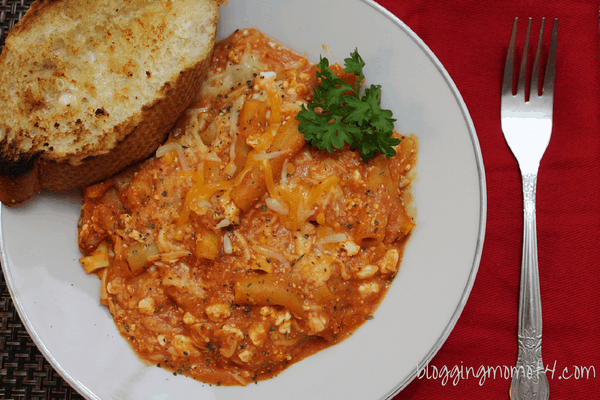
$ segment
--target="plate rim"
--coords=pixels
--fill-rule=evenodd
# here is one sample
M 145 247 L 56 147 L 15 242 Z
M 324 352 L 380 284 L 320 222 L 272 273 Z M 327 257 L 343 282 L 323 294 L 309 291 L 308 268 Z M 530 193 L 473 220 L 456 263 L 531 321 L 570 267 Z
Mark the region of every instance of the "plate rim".
M 435 54 L 419 36 L 398 17 L 380 4 L 372 0 L 360 0 L 375 9 L 406 33 L 425 53 L 440 73 L 453 94 L 467 127 L 473 148 L 478 174 L 480 206 L 479 215 L 479 231 L 470 273 L 461 297 L 450 320 L 434 345 L 417 366 L 400 382 L 396 388 L 387 395 L 384 399 L 390 399 L 399 393 L 412 382 L 422 368 L 428 364 L 438 352 L 449 337 L 462 313 L 470 296 L 480 264 L 485 236 L 487 213 L 487 190 L 484 164 L 481 150 L 475 127 L 465 102 L 458 88 L 448 72 Z

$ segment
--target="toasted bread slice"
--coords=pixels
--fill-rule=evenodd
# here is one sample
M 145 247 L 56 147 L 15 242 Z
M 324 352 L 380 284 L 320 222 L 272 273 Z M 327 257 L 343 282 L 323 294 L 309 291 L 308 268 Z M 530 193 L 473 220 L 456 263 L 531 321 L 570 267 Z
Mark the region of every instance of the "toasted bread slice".
M 128 165 L 148 157 L 163 142 L 172 126 L 194 98 L 202 83 L 214 47 L 218 17 L 218 0 L 37 0 L 9 35 L 0 57 L 0 201 L 10 206 L 25 202 L 43 188 L 55 191 L 63 191 L 86 186 L 116 173 Z

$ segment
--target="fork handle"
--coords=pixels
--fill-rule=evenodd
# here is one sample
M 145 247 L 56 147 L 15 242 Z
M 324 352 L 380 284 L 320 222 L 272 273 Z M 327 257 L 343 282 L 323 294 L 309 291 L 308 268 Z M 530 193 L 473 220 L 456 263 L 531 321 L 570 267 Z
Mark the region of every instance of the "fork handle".
M 542 360 L 541 344 L 542 334 L 542 319 L 537 250 L 536 216 L 535 203 L 535 194 L 537 179 L 537 173 L 529 173 L 522 176 L 523 189 L 524 225 L 519 305 L 518 336 L 518 359 L 511 383 L 510 394 L 512 400 L 525 399 L 545 400 L 549 398 L 549 386 Z

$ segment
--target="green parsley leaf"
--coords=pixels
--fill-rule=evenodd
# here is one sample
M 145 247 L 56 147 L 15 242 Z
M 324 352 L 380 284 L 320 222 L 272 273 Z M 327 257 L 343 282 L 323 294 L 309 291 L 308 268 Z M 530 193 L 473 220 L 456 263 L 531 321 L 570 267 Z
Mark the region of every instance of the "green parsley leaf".
M 394 147 L 400 143 L 399 139 L 392 136 L 395 121 L 392 117 L 392 111 L 381 109 L 381 85 L 372 85 L 365 89 L 363 94 L 360 93 L 360 86 L 365 78 L 363 71 L 365 63 L 356 49 L 350 56 L 344 60 L 346 73 L 354 73 L 358 78 L 354 87 L 335 75 L 329 67 L 329 59 L 322 57 L 317 65 L 318 69 L 316 76 L 321 79 L 321 83 L 314 90 L 312 101 L 306 105 L 302 105 L 301 110 L 296 118 L 300 122 L 299 129 L 310 144 L 320 149 L 324 149 L 331 153 L 335 149 L 342 148 L 345 144 L 350 144 L 352 149 L 360 150 L 364 161 L 370 160 L 378 153 L 384 154 L 388 159 L 396 154 Z
M 309 103 L 308 108 L 302 104 L 302 109 L 296 118 L 304 127 L 305 139 L 314 146 L 320 149 L 324 149 L 331 153 L 334 148 L 342 148 L 346 143 L 352 144 L 354 140 L 354 136 L 361 133 L 356 127 L 344 124 L 342 120 L 342 115 L 329 113 L 325 115 L 316 112 L 314 109 L 318 107 L 316 103 Z
M 365 64 L 364 60 L 359 55 L 356 49 L 351 55 L 351 57 L 344 60 L 345 64 L 345 72 L 349 73 L 353 73 L 359 77 L 357 81 L 355 89 L 355 92 L 358 96 L 360 83 L 364 80 L 363 68 Z

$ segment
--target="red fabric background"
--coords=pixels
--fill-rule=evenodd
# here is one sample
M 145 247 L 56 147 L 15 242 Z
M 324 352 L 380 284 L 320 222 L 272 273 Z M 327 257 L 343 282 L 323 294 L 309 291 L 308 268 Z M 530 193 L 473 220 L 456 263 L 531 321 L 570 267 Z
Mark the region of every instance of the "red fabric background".
M 461 93 L 472 117 L 480 143 L 486 172 L 488 211 L 485 243 L 478 274 L 467 304 L 451 335 L 429 365 L 429 375 L 415 380 L 393 399 L 508 399 L 510 380 L 499 374 L 483 378 L 474 377 L 479 368 L 513 367 L 517 356 L 516 338 L 522 231 L 522 200 L 520 176 L 516 162 L 502 135 L 499 118 L 501 81 L 506 50 L 514 18 L 519 16 L 522 35 L 527 17 L 532 17 L 536 40 L 541 17 L 546 17 L 547 35 L 555 16 L 559 21 L 557 73 L 554 106 L 554 126 L 551 140 L 541 164 L 537 188 L 537 211 L 539 258 L 543 319 L 543 361 L 547 364 L 551 399 L 594 399 L 600 397 L 600 185 L 600 62 L 599 5 L 597 0 L 376 0 L 406 24 L 430 47 L 450 74 Z M 444 369 L 461 368 L 462 374 L 445 382 L 439 376 L 434 379 L 434 371 Z

